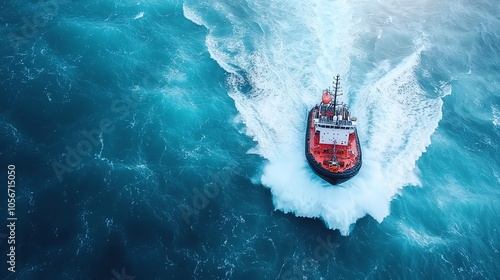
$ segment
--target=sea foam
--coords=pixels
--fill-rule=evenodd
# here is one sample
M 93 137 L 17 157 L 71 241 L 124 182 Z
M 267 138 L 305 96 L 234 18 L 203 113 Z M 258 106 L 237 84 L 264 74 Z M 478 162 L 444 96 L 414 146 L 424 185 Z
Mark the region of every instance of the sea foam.
M 248 9 L 256 12 L 252 17 L 264 31 L 262 36 L 250 37 L 251 24 L 231 15 L 232 11 L 228 7 L 218 6 L 219 14 L 231 22 L 231 26 L 221 30 L 216 24 L 204 23 L 209 31 L 206 44 L 212 58 L 229 73 L 227 81 L 230 95 L 234 100 L 242 122 L 246 127 L 246 133 L 258 143 L 253 151 L 268 160 L 261 177 L 262 184 L 270 189 L 276 209 L 302 217 L 321 218 L 330 229 L 339 229 L 342 234 L 348 234 L 357 220 L 368 214 L 380 223 L 389 214 L 391 201 L 403 186 L 420 184 L 415 170 L 415 163 L 430 143 L 430 137 L 441 118 L 442 99 L 428 97 L 418 83 L 415 72 L 425 45 L 417 41 L 415 51 L 395 65 L 388 61 L 381 61 L 366 76 L 364 85 L 360 85 L 354 99 L 353 112 L 358 116 L 363 155 L 363 167 L 356 177 L 340 186 L 333 187 L 317 177 L 308 166 L 304 156 L 304 145 L 306 112 L 318 101 L 321 90 L 331 84 L 331 77 L 339 72 L 343 78 L 343 89 L 347 95 L 350 91 L 351 59 L 365 55 L 356 46 L 356 30 L 362 29 L 352 17 L 348 2 L 329 4 L 318 1 L 313 5 L 303 5 L 299 3 L 261 4 L 255 3 Z M 192 8 L 185 7 L 184 11 L 187 18 L 201 23 L 202 17 Z M 332 12 L 341 10 L 340 15 Z M 286 17 L 279 17 L 286 12 Z

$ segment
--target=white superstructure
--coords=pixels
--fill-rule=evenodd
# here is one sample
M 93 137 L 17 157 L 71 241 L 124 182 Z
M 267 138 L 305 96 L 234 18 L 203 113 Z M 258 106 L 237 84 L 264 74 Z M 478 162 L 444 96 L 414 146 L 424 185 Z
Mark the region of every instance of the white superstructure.
M 355 132 L 356 123 L 355 118 L 350 118 L 344 114 L 341 113 L 342 110 L 337 110 L 338 115 L 334 116 L 323 116 L 319 113 L 322 111 L 320 106 L 317 116 L 314 120 L 315 128 L 315 132 L 320 134 L 320 139 L 319 143 L 324 144 L 347 145 L 350 134 Z M 329 110 L 324 110 L 327 112 Z
M 355 132 L 356 126 L 356 117 L 350 117 L 350 113 L 346 105 L 342 103 L 337 104 L 337 96 L 342 95 L 339 91 L 340 90 L 339 83 L 339 75 L 337 75 L 334 85 L 334 93 L 332 94 L 329 89 L 323 91 L 322 102 L 315 107 L 314 119 L 315 133 L 319 135 L 319 144 L 325 144 L 347 146 L 349 142 L 349 135 Z

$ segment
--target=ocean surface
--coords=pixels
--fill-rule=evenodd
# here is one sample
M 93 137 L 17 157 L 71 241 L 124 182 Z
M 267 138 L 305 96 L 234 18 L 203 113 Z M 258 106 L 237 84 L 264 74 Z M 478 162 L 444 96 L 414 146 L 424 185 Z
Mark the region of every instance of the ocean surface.
M 7 239 L 1 239 L 0 279 L 114 279 L 500 279 L 500 7 L 496 0 L 400 1 L 392 0 L 228 1 L 161 0 L 141 1 L 5 0 L 0 5 L 0 173 L 7 182 L 7 165 L 15 165 L 16 185 L 15 273 L 9 272 Z M 318 178 L 307 165 L 303 148 L 307 110 L 320 101 L 321 90 L 331 86 L 334 75 L 341 74 L 344 101 L 350 104 L 352 115 L 357 116 L 364 163 L 356 178 L 334 188 Z M 7 237 L 7 185 L 0 191 L 1 237 Z

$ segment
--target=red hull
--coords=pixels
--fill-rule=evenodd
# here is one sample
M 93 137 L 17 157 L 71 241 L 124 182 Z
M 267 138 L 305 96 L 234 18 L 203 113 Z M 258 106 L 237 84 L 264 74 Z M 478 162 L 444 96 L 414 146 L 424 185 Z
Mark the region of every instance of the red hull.
M 347 145 L 320 144 L 320 135 L 315 130 L 314 117 L 319 107 L 315 107 L 310 112 L 308 118 L 306 138 L 306 157 L 310 166 L 318 175 L 331 184 L 338 184 L 347 181 L 358 173 L 362 163 L 362 158 L 359 140 L 356 129 L 353 133 L 349 134 Z M 335 156 L 338 161 L 338 165 L 331 165 L 330 162 L 334 156 Z
M 314 120 L 311 116 L 311 120 L 308 125 L 309 133 L 309 151 L 317 162 L 322 165 L 322 167 L 334 173 L 341 173 L 355 166 L 359 158 L 359 153 L 357 139 L 357 132 L 350 133 L 347 145 L 320 144 L 320 134 L 315 133 Z M 340 166 L 330 168 L 328 163 L 334 154 L 334 150 Z M 314 108 L 311 112 L 312 116 L 316 113 Z

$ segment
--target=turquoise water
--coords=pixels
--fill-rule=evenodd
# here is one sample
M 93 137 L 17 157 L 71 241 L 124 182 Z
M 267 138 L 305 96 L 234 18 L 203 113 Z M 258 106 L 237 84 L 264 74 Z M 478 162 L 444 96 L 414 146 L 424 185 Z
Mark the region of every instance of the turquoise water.
M 2 166 L 16 164 L 17 184 L 16 273 L 1 269 L 2 279 L 127 279 L 127 275 L 141 279 L 496 279 L 500 272 L 500 235 L 496 225 L 500 218 L 500 148 L 500 51 L 500 9 L 494 1 L 276 1 L 272 2 L 122 1 L 77 2 L 71 1 L 9 1 L 1 4 L 0 82 L 3 100 L 0 110 L 0 155 Z M 329 87 L 335 74 L 342 75 L 343 97 L 357 117 L 364 159 L 359 175 L 339 187 L 330 187 L 308 168 L 303 151 L 306 111 L 319 101 L 321 89 Z

